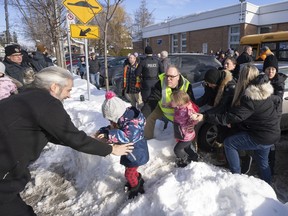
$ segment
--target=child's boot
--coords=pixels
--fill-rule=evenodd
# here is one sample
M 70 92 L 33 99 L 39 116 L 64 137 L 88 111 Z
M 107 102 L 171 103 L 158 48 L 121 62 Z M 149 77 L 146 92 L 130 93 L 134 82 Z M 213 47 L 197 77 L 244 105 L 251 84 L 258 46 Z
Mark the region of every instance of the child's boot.
M 129 191 L 128 198 L 128 199 L 132 199 L 136 197 L 137 195 L 138 197 L 138 193 L 144 194 L 145 193 L 143 185 L 144 183 L 144 179 L 143 181 L 142 177 L 139 177 L 142 179 L 138 180 L 138 184 L 134 187 L 131 187 Z

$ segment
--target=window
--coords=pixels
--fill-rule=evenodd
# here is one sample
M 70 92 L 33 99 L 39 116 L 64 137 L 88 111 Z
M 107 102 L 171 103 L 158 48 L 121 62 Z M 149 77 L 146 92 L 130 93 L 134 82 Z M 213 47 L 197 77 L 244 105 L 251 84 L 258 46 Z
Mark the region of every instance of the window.
M 271 26 L 260 26 L 258 29 L 258 33 L 262 34 L 263 33 L 270 33 L 272 28 Z
M 236 26 L 230 26 L 229 33 L 229 42 L 228 47 L 237 47 L 239 46 L 240 38 L 240 26 L 238 25 Z
M 181 52 L 185 52 L 183 53 L 187 52 L 187 44 L 186 33 L 181 33 Z
M 177 34 L 173 34 L 172 36 L 171 34 L 172 40 L 172 53 L 176 53 L 179 52 L 178 47 L 178 35 Z

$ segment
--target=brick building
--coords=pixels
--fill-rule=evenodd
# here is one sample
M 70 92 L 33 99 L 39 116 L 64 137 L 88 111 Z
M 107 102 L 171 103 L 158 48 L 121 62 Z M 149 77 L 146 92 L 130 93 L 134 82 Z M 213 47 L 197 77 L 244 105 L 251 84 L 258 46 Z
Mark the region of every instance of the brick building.
M 149 44 L 153 49 L 154 53 L 158 53 L 166 49 L 169 53 L 184 52 L 193 52 L 210 53 L 212 49 L 214 53 L 220 49 L 226 51 L 228 48 L 241 49 L 239 44 L 241 36 L 252 34 L 282 31 L 288 31 L 288 1 L 262 6 L 258 6 L 242 0 L 239 4 L 205 12 L 194 14 L 155 24 L 148 26 L 143 29 L 143 41 L 133 42 L 134 50 L 139 52 L 143 52 L 145 46 Z

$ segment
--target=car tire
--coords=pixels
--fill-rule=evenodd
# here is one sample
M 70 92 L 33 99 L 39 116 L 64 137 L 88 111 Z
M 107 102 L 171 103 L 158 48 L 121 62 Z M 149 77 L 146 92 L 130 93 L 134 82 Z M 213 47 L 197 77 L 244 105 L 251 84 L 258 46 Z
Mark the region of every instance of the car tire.
M 200 129 L 198 133 L 198 140 L 197 138 L 198 146 L 199 148 L 204 151 L 211 152 L 215 151 L 214 143 L 218 135 L 218 129 L 216 125 L 208 123 L 204 123 Z

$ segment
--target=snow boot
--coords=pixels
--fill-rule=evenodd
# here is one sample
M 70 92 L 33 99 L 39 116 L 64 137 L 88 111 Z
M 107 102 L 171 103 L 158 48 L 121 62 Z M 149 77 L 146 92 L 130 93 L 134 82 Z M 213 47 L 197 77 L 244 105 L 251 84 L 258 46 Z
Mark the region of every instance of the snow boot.
M 142 188 L 145 182 L 143 178 L 142 177 L 141 173 L 137 173 L 139 174 L 138 177 L 138 185 L 140 181 L 140 183 L 142 186 Z M 131 186 L 130 186 L 129 182 L 126 182 L 125 187 L 124 185 L 124 190 L 125 192 L 129 192 L 131 190 Z
M 176 158 L 175 162 L 176 166 L 176 167 L 180 167 L 181 168 L 185 167 L 192 162 L 190 161 L 192 160 L 188 160 L 188 158 L 186 159 L 180 158 Z
M 134 187 L 130 187 L 130 191 L 129 189 L 128 193 L 129 191 L 128 195 L 128 199 L 132 199 L 136 197 L 140 192 L 140 194 L 144 194 L 145 193 L 144 188 L 144 181 L 140 173 L 139 172 L 138 180 L 138 184 Z

